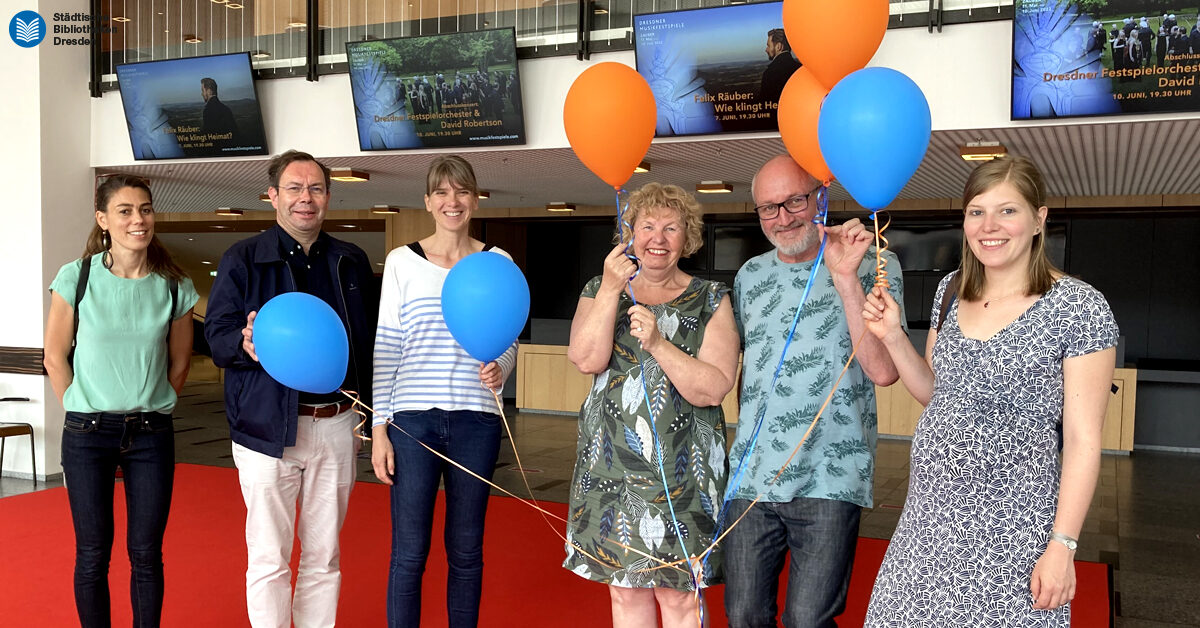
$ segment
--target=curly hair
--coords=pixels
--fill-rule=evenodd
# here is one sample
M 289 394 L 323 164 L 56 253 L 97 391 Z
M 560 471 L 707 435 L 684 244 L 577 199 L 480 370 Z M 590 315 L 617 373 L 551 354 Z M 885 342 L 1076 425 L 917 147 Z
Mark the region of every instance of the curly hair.
M 645 214 L 656 214 L 671 210 L 676 213 L 683 224 L 685 237 L 682 257 L 689 257 L 703 246 L 703 220 L 700 205 L 693 195 L 676 185 L 651 182 L 645 185 L 629 196 L 629 209 L 625 218 L 632 226 Z M 627 243 L 632 237 L 632 230 L 624 230 L 623 235 L 613 239 L 615 243 Z

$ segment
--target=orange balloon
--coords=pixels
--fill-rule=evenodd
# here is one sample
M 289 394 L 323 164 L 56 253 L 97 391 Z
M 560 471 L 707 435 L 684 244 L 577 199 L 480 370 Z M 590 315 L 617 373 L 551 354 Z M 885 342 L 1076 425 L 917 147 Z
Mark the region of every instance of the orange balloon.
M 778 111 L 778 127 L 787 151 L 798 164 L 814 177 L 827 185 L 834 177 L 825 163 L 819 147 L 818 126 L 822 102 L 830 90 L 820 83 L 807 66 L 802 66 L 793 73 L 781 93 Z
M 645 79 L 629 66 L 614 62 L 603 62 L 590 67 L 578 76 L 570 88 L 565 100 L 563 116 L 568 141 L 581 162 L 608 184 L 619 189 L 629 180 L 638 164 L 643 160 L 654 136 L 657 114 L 654 96 Z
M 785 34 L 797 59 L 805 66 L 809 68 L 823 85 L 831 89 L 845 76 L 866 66 L 877 50 L 887 29 L 889 15 L 888 0 L 784 0 L 782 9 Z

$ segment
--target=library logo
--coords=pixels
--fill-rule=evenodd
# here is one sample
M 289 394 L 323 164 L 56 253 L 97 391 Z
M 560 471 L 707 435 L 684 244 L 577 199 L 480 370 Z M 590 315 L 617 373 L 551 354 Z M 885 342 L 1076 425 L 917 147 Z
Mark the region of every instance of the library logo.
M 45 21 L 36 11 L 26 10 L 18 13 L 10 20 L 9 33 L 11 38 L 18 46 L 29 48 L 36 46 L 44 39 L 47 32 Z

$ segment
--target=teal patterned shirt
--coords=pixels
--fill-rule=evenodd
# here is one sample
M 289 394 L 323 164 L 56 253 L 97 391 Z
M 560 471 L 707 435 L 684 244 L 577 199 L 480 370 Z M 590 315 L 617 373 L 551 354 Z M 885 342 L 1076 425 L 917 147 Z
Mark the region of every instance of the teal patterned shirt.
M 746 261 L 735 278 L 732 301 L 743 342 L 743 373 L 739 415 L 735 440 L 730 452 L 730 481 L 746 453 L 755 422 L 765 400 L 765 417 L 758 440 L 736 489 L 731 484 L 734 499 L 752 499 L 762 493 L 764 501 L 782 503 L 801 497 L 834 499 L 872 508 L 872 484 L 877 433 L 877 419 L 874 386 L 855 360 L 845 372 L 831 401 L 806 442 L 773 485 L 769 483 L 790 456 L 832 388 L 857 338 L 851 338 L 842 304 L 827 268 L 822 264 L 803 310 L 774 394 L 767 394 L 796 309 L 807 283 L 813 262 L 788 264 L 779 260 L 775 249 Z M 884 252 L 890 292 L 903 309 L 901 268 L 895 254 Z M 875 249 L 869 249 L 857 271 L 865 293 L 875 282 Z

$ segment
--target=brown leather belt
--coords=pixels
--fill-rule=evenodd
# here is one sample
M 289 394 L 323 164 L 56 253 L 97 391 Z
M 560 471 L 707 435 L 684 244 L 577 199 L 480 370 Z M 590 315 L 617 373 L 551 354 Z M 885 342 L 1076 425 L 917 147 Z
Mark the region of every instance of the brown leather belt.
M 336 416 L 350 410 L 353 406 L 353 401 L 347 400 L 342 402 L 319 405 L 315 405 L 299 404 L 297 413 L 301 416 L 307 416 L 315 418 L 328 418 Z

